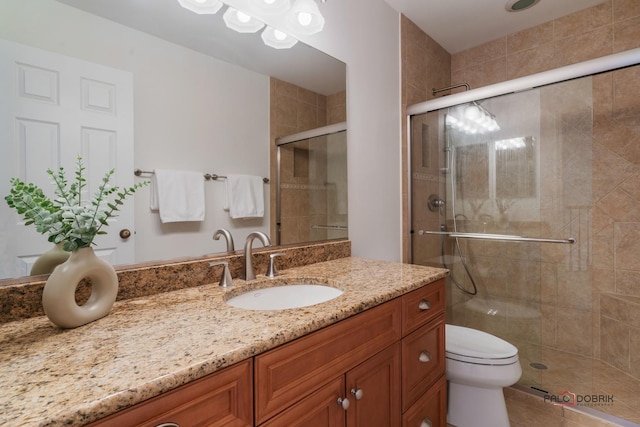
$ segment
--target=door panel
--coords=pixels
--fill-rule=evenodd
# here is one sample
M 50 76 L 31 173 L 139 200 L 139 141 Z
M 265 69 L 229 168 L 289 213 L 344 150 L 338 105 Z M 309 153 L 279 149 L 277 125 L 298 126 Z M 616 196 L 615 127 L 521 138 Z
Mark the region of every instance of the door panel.
M 93 195 L 105 173 L 112 168 L 116 169 L 111 185 L 133 186 L 133 80 L 130 73 L 0 39 L 0 97 L 3 101 L 0 111 L 0 139 L 4 141 L 0 148 L 0 194 L 5 195 L 9 192 L 9 178 L 14 177 L 37 184 L 49 195 L 54 194 L 46 170 L 64 167 L 68 181 L 73 181 L 78 155 L 83 158 L 88 180 L 87 198 Z M 17 214 L 1 201 L 0 206 L 0 250 L 0 279 L 27 275 L 38 256 L 52 247 L 45 237 L 36 233 L 34 227 L 24 227 Z M 96 253 L 113 264 L 134 263 L 134 238 L 121 240 L 117 231 L 122 228 L 134 229 L 133 203 L 126 203 L 117 217 L 110 221 L 109 233 L 96 239 Z

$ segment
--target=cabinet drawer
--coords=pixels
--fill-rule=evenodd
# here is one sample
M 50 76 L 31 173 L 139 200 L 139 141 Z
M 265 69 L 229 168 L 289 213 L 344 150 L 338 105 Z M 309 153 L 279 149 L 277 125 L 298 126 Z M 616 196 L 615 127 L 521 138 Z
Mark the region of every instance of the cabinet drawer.
M 403 312 L 402 329 L 404 336 L 423 325 L 444 312 L 445 308 L 445 279 L 441 279 L 433 283 L 411 292 L 402 297 Z
M 402 427 L 420 427 L 424 426 L 441 427 L 446 427 L 446 411 L 447 413 L 446 402 L 447 397 L 446 388 L 446 379 L 444 376 L 436 383 L 413 405 L 404 413 Z
M 396 299 L 284 345 L 255 357 L 255 376 L 256 392 L 255 405 L 256 423 L 260 424 L 279 412 L 300 400 L 321 386 L 352 368 L 367 358 L 400 339 L 401 305 L 400 299 Z
M 402 394 L 403 410 L 405 410 L 421 397 L 436 380 L 445 373 L 446 364 L 444 343 L 445 327 L 444 315 L 441 316 L 402 339 Z
M 164 423 L 173 423 L 183 426 L 232 426 L 237 427 L 252 426 L 253 418 L 251 401 L 252 397 L 252 370 L 251 359 L 224 369 L 171 391 L 141 403 L 91 424 L 91 427 L 104 427 L 137 426 L 154 427 Z

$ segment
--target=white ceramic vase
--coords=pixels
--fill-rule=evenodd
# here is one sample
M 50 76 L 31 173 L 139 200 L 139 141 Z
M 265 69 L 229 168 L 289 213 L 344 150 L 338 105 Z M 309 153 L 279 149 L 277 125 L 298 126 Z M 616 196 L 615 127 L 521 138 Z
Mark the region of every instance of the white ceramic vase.
M 53 323 L 62 328 L 74 328 L 88 323 L 103 317 L 109 313 L 116 299 L 118 290 L 118 278 L 113 266 L 96 255 L 91 247 L 85 247 L 72 252 L 68 260 L 56 267 L 46 282 L 42 298 L 43 307 L 46 315 Z M 84 279 L 90 279 L 92 287 L 91 295 L 86 303 L 80 306 L 76 303 L 75 294 L 77 286 Z

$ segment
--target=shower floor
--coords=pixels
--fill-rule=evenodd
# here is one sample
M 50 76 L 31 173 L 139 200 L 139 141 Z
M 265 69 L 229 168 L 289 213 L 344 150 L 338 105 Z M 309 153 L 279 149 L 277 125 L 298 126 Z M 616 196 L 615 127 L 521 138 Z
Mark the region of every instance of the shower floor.
M 575 394 L 575 400 L 579 402 L 575 407 L 584 406 L 635 423 L 640 423 L 640 380 L 633 377 L 601 361 L 548 348 L 541 348 L 534 357 L 521 352 L 520 357 L 523 374 L 518 384 L 525 387 L 530 387 L 546 392 L 550 396 L 571 398 L 570 392 Z M 529 364 L 544 364 L 548 369 L 536 369 Z M 546 402 L 550 401 L 553 397 L 547 397 Z

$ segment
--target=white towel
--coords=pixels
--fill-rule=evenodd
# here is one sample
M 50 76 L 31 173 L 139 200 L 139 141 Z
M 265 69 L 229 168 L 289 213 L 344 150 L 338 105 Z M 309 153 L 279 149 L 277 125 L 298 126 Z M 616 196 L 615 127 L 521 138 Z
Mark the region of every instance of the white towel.
M 226 197 L 225 204 L 229 211 L 231 218 L 235 219 L 240 218 L 255 218 L 264 216 L 264 184 L 262 178 L 258 176 L 242 175 L 228 175 L 226 182 Z
M 203 172 L 155 169 L 151 180 L 150 199 L 150 209 L 159 212 L 162 223 L 192 221 L 203 221 L 205 212 L 204 181 Z

